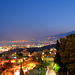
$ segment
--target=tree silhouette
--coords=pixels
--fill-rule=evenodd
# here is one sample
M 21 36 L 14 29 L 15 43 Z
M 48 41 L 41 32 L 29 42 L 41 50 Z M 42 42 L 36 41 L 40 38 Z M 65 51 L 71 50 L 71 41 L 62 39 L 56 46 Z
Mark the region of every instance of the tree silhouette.
M 24 75 L 24 73 L 22 69 L 22 64 L 20 70 L 20 75 Z
M 59 50 L 60 46 L 60 44 L 58 40 L 57 41 L 56 46 L 57 52 Z
M 75 34 L 72 34 L 70 35 L 65 38 L 61 38 L 60 40 L 61 44 L 58 51 L 56 52 L 60 54 L 56 54 L 55 59 L 56 57 L 55 61 L 58 60 L 58 65 L 60 60 L 63 64 L 63 68 L 66 68 L 68 72 L 68 75 L 73 75 L 71 74 L 75 75 Z

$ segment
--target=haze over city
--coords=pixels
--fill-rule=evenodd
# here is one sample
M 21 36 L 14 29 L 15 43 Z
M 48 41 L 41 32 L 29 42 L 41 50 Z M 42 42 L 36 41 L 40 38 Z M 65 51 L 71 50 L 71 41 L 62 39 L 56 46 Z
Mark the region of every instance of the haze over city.
M 0 75 L 75 75 L 75 0 L 0 0 Z
M 44 36 L 49 36 L 58 34 L 67 32 L 72 31 L 75 29 L 75 1 L 73 0 L 0 0 L 0 41 L 5 40 L 31 40 L 33 38 Z

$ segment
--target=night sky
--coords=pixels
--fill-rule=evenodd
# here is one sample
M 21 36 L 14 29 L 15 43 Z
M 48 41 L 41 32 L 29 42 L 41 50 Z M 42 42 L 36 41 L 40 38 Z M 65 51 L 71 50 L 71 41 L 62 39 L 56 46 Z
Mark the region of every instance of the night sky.
M 26 39 L 24 40 L 29 40 L 33 38 L 50 35 L 54 35 L 62 33 L 71 31 L 75 30 L 75 0 L 0 0 L 0 40 L 22 40 Z

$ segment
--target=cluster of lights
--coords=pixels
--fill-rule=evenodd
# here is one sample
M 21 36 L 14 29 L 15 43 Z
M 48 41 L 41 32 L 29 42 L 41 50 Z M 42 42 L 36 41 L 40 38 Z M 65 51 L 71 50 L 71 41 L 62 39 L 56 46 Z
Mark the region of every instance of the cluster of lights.
M 14 74 L 15 75 L 20 75 L 20 73 L 18 69 Z

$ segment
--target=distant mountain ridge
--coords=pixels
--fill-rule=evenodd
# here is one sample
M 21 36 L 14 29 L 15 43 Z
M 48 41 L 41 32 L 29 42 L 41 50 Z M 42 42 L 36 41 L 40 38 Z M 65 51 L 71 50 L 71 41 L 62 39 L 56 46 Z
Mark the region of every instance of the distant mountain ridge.
M 50 36 L 46 36 L 40 37 L 41 38 L 34 40 L 36 41 L 40 41 L 38 40 L 43 41 L 56 41 L 58 39 L 59 41 L 60 38 L 64 38 L 69 35 L 71 34 L 75 34 L 75 30 L 73 31 L 72 31 L 60 34 Z
M 72 31 L 60 34 L 51 36 L 47 36 L 46 39 L 47 40 L 52 41 L 56 39 L 64 38 L 69 35 L 71 34 L 75 34 L 75 30 L 73 31 Z
M 61 38 L 65 37 L 71 34 L 75 34 L 75 30 L 70 32 L 69 32 L 56 35 L 53 37 Z

